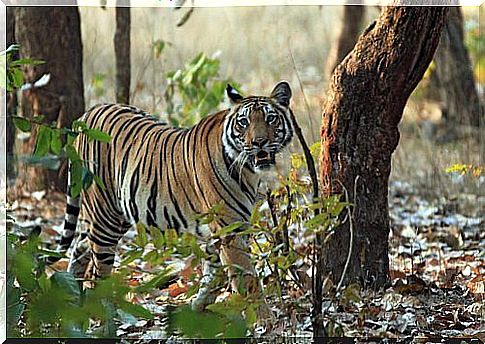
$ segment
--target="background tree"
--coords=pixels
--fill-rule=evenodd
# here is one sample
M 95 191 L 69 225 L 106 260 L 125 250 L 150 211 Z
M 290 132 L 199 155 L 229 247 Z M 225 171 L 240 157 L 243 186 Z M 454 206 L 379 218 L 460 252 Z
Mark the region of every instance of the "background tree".
M 11 179 L 14 178 L 15 171 L 14 156 L 14 150 L 16 130 L 12 120 L 12 116 L 17 114 L 17 97 L 16 92 L 7 92 L 7 104 L 6 135 L 7 175 L 7 179 Z M 6 48 L 15 43 L 15 26 L 14 7 L 7 7 L 6 22 Z
M 15 30 L 16 40 L 21 46 L 20 57 L 46 61 L 40 65 L 29 65 L 24 68 L 24 77 L 27 82 L 32 83 L 38 80 L 43 74 L 50 74 L 50 82 L 44 87 L 32 89 L 23 93 L 22 112 L 24 117 L 42 116 L 45 123 L 57 122 L 58 127 L 68 127 L 72 120 L 83 113 L 85 106 L 82 67 L 82 48 L 80 28 L 80 17 L 77 7 L 15 7 Z M 64 190 L 66 182 L 65 168 L 54 170 L 41 169 L 26 165 L 22 180 L 18 184 L 25 190 L 36 190 L 53 186 Z M 31 153 L 35 145 L 37 136 L 34 130 L 29 140 L 22 145 L 22 153 L 27 155 Z
M 480 126 L 480 117 L 483 110 L 475 84 L 472 65 L 465 43 L 464 34 L 463 16 L 460 7 L 450 7 L 449 13 L 440 42 L 439 46 L 435 55 L 436 73 L 438 88 L 441 100 L 444 104 L 444 119 L 450 128 L 458 124 Z
M 341 226 L 325 244 L 323 250 L 323 258 L 320 264 L 324 276 L 329 276 L 337 284 L 343 274 L 351 243 L 350 258 L 344 281 L 348 282 L 355 281 L 365 286 L 384 286 L 389 280 L 388 242 L 389 228 L 388 195 L 388 182 L 391 169 L 391 157 L 399 141 L 398 125 L 408 98 L 422 77 L 432 59 L 438 44 L 447 9 L 442 7 L 388 7 L 383 9 L 377 21 L 370 25 L 359 39 L 354 49 L 335 70 L 322 115 L 321 140 L 322 144 L 321 167 L 322 193 L 326 195 L 348 193 L 349 201 L 353 203 L 352 219 Z
M 362 26 L 365 14 L 365 6 L 355 5 L 357 6 L 347 5 L 343 8 L 342 26 L 338 38 L 332 46 L 327 59 L 325 69 L 326 75 L 330 76 L 333 72 L 335 68 L 354 47 L 360 34 L 362 31 Z
M 129 104 L 130 84 L 131 67 L 130 58 L 130 7 L 121 7 L 121 2 L 118 2 L 118 7 L 116 7 L 116 31 L 114 37 L 114 41 L 116 65 L 116 101 L 119 103 Z

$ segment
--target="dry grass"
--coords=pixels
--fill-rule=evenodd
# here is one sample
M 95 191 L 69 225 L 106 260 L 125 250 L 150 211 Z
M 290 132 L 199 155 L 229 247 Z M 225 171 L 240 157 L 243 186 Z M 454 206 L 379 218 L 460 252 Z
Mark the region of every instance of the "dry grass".
M 287 79 L 294 87 L 294 110 L 310 144 L 318 140 L 322 94 L 327 86 L 328 76 L 323 74 L 326 57 L 340 27 L 341 6 L 271 6 L 267 7 L 198 8 L 183 27 L 175 27 L 184 10 L 176 11 L 166 8 L 132 8 L 132 103 L 155 113 L 162 113 L 164 108 L 162 95 L 165 88 L 165 72 L 183 67 L 183 63 L 201 51 L 210 56 L 216 53 L 221 61 L 221 78 L 231 78 L 242 85 L 245 93 L 266 94 L 279 79 Z M 439 124 L 440 112 L 411 102 L 406 109 L 401 129 L 401 142 L 393 158 L 393 169 L 391 180 L 405 181 L 415 186 L 419 192 L 434 197 L 453 197 L 460 193 L 480 195 L 479 180 L 470 178 L 453 178 L 444 170 L 454 163 L 480 164 L 480 147 L 484 146 L 480 139 L 480 133 L 474 133 L 452 143 L 435 144 L 421 124 L 423 119 Z M 86 87 L 87 107 L 102 101 L 114 101 L 114 57 L 113 53 L 114 17 L 114 8 L 81 8 L 82 28 L 84 51 L 84 76 L 86 85 L 90 85 L 96 74 L 106 74 L 106 94 L 101 97 L 95 96 L 92 87 Z M 170 43 L 159 59 L 154 58 L 152 42 L 161 39 Z M 378 9 L 368 6 L 365 26 L 378 15 Z M 464 11 L 467 18 L 476 19 L 478 12 L 477 8 L 468 8 Z M 304 97 L 299 86 L 297 72 L 301 78 L 309 110 L 305 104 Z M 291 58 L 290 49 L 294 56 L 296 69 Z M 299 150 L 295 143 L 290 151 Z

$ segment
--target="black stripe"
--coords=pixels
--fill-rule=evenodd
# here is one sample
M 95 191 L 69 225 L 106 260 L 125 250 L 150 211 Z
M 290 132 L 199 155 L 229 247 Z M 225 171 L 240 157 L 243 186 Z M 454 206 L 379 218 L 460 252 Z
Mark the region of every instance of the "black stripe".
M 222 187 L 227 194 L 233 199 L 240 209 L 235 208 L 226 202 L 226 205 L 230 206 L 235 211 L 244 218 L 246 218 L 246 216 L 250 216 L 251 213 L 250 213 L 249 209 L 240 202 L 227 187 L 223 182 L 218 174 L 216 170 L 212 159 L 209 159 L 210 164 L 215 176 Z M 207 135 L 205 138 L 205 147 L 209 153 L 211 151 L 208 138 L 208 136 Z M 240 210 L 244 212 L 245 213 L 241 213 Z M 219 139 L 222 140 L 222 137 Z
M 151 187 L 150 194 L 147 203 L 148 208 L 147 213 L 147 222 L 153 222 L 154 224 L 147 223 L 150 225 L 155 225 L 157 220 L 156 215 L 157 198 L 158 186 L 158 171 L 155 171 L 155 174 L 153 183 Z
M 180 224 L 176 217 L 177 216 L 172 216 L 173 224 L 174 222 L 174 226 L 173 230 L 174 228 L 178 233 L 180 230 Z
M 210 157 L 211 150 L 209 149 L 208 136 L 209 135 L 205 132 L 209 132 L 213 129 L 215 125 L 219 124 L 218 119 L 216 116 L 206 117 L 206 120 L 200 123 L 197 127 L 202 126 L 201 132 L 198 136 L 200 140 L 201 149 L 203 145 L 204 136 L 205 138 L 205 145 Z M 213 190 L 215 190 L 220 199 L 224 201 L 224 198 L 217 187 L 209 177 Z M 226 202 L 226 205 L 235 212 L 244 218 L 246 216 L 243 214 L 236 208 Z M 219 183 L 221 183 L 221 181 L 215 170 L 211 159 L 209 159 L 213 171 Z M 194 169 L 196 164 L 195 162 L 197 146 L 195 145 L 195 141 L 193 153 Z M 232 192 L 230 194 L 223 184 L 221 184 L 230 195 L 232 196 Z M 210 208 L 211 204 L 206 202 Z M 195 178 L 197 183 L 198 183 L 198 178 Z M 222 136 L 218 139 L 222 140 Z M 202 195 L 205 194 L 201 191 Z M 201 186 L 198 184 L 199 188 Z
M 233 168 L 230 173 L 229 170 L 230 167 L 234 161 L 225 151 L 224 146 L 223 149 L 223 158 L 227 172 L 231 177 L 239 186 L 243 192 L 248 198 L 252 203 L 254 203 L 255 197 L 249 189 L 249 188 L 245 183 L 243 178 L 239 178 L 239 172 L 235 169 Z
M 80 207 L 69 204 L 67 204 L 66 207 L 66 213 L 70 215 L 78 216 L 80 211 Z
M 166 223 L 167 221 L 168 228 L 173 228 L 173 226 L 170 220 L 170 219 L 167 208 L 168 207 L 164 206 L 164 216 Z
M 114 257 L 114 254 L 112 253 L 95 252 L 93 252 L 96 256 L 97 259 L 100 260 L 108 259 L 109 258 Z
M 146 220 L 148 225 L 150 226 L 157 227 L 157 224 L 152 214 L 149 210 L 147 210 L 146 215 Z
M 105 247 L 110 247 L 117 244 L 119 239 L 111 236 L 106 236 L 102 227 L 100 227 L 97 223 L 93 223 L 93 228 L 94 230 L 89 233 L 88 236 L 89 240 L 90 240 L 100 246 Z
M 185 228 L 186 227 L 187 229 L 188 225 L 186 220 L 183 216 L 178 203 L 172 191 L 170 176 L 170 174 L 168 168 L 172 168 L 172 172 L 173 170 L 173 163 L 169 165 L 171 166 L 167 166 L 167 186 L 169 195 L 171 202 L 174 207 L 177 214 L 179 218 L 182 222 Z M 174 139 L 172 143 L 172 153 L 173 151 L 173 147 L 180 138 L 184 133 L 182 132 L 177 132 L 178 134 Z M 168 141 L 168 137 L 167 139 L 164 146 L 164 161 L 167 161 L 167 155 L 168 147 L 167 148 Z
M 65 221 L 64 224 L 64 229 L 67 230 L 71 231 L 75 231 L 77 226 L 77 223 L 72 223 Z
M 137 224 L 139 221 L 139 215 L 137 206 L 135 200 L 139 182 L 139 168 L 136 168 L 134 174 L 131 179 L 130 184 L 130 193 L 129 198 L 130 196 L 129 205 L 131 214 Z

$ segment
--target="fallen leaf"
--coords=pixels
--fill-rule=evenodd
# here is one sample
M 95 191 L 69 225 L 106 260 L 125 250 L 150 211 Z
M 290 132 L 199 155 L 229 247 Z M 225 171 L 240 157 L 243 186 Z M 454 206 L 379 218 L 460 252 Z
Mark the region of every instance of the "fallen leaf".
M 471 293 L 477 298 L 483 299 L 485 294 L 485 275 L 480 275 L 473 278 L 469 283 L 468 281 L 467 286 Z
M 188 288 L 188 286 L 183 284 L 182 283 L 180 280 L 175 283 L 171 284 L 168 288 L 169 294 L 171 297 L 175 297 L 183 293 L 187 292 Z

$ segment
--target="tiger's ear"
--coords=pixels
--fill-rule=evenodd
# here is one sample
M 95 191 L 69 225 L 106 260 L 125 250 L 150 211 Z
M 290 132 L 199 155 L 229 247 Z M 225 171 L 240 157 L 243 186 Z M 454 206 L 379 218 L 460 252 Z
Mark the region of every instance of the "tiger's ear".
M 240 102 L 243 98 L 230 84 L 227 84 L 226 88 L 226 92 L 228 96 L 231 101 L 231 103 L 236 104 Z
M 285 81 L 280 81 L 274 88 L 270 96 L 272 98 L 279 104 L 285 107 L 289 107 L 290 99 L 292 95 L 292 92 L 289 83 Z

